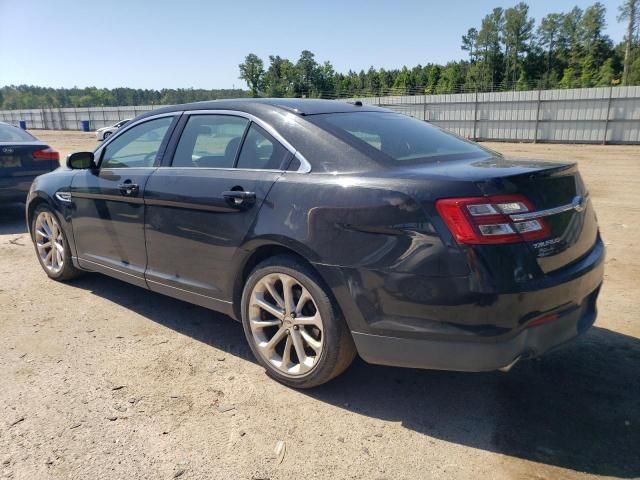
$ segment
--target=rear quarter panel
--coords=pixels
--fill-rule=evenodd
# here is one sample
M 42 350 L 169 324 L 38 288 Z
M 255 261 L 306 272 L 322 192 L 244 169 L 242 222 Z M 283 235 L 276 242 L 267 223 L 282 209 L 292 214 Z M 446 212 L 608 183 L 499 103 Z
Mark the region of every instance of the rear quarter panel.
M 467 273 L 466 264 L 441 260 L 446 248 L 430 219 L 420 205 L 408 194 L 376 180 L 359 177 L 324 174 L 308 174 L 286 173 L 276 182 L 261 210 L 254 229 L 254 238 L 269 238 L 285 245 L 290 244 L 303 250 L 298 252 L 313 263 L 338 266 L 400 271 L 405 270 L 429 276 L 456 275 Z
M 285 173 L 274 185 L 258 216 L 250 239 L 243 247 L 249 251 L 264 243 L 283 245 L 303 256 L 314 265 L 334 294 L 353 330 L 362 330 L 365 320 L 361 312 L 368 310 L 363 305 L 376 302 L 375 298 L 364 299 L 386 289 L 397 290 L 398 286 L 383 284 L 406 272 L 434 279 L 433 285 L 443 285 L 442 278 L 464 278 L 469 272 L 465 256 L 459 249 L 445 244 L 436 228 L 422 206 L 409 195 L 410 187 L 404 182 L 365 177 L 314 173 L 308 174 Z M 394 272 L 391 277 L 384 272 Z M 354 302 L 363 303 L 358 308 Z

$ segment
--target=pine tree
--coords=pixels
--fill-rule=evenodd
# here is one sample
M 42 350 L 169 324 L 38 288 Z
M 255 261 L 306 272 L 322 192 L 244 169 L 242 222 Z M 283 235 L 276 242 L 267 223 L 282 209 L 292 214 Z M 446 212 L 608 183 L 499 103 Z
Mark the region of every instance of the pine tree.
M 625 39 L 625 46 L 624 67 L 622 81 L 623 85 L 630 85 L 630 78 L 632 59 L 632 49 L 634 41 L 634 37 L 640 23 L 640 0 L 625 0 L 624 4 L 619 7 L 619 11 L 618 22 L 627 21 L 627 31 Z

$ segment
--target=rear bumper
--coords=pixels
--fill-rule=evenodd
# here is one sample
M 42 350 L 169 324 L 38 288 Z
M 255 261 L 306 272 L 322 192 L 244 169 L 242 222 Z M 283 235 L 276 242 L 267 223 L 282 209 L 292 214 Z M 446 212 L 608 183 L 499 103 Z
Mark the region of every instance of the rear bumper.
M 16 177 L 0 178 L 0 201 L 4 202 L 25 201 L 27 197 L 31 184 L 36 176 L 25 176 L 23 177 Z
M 473 341 L 455 341 L 451 340 L 403 338 L 368 334 L 353 332 L 353 337 L 360 356 L 369 363 L 404 367 L 477 372 L 494 370 L 508 366 L 519 359 L 538 356 L 576 337 L 590 328 L 596 319 L 596 300 L 599 288 L 586 298 L 582 305 L 567 312 L 556 319 L 544 324 L 524 329 L 506 339 L 488 339 Z
M 594 323 L 596 316 L 596 302 L 604 274 L 604 245 L 599 238 L 591 251 L 580 260 L 535 282 L 524 284 L 522 289 L 508 292 L 475 289 L 474 277 L 433 277 L 330 267 L 318 267 L 321 273 L 329 284 L 348 323 L 360 356 L 369 363 L 418 368 L 467 371 L 487 371 L 504 367 L 521 357 L 537 356 L 581 334 Z

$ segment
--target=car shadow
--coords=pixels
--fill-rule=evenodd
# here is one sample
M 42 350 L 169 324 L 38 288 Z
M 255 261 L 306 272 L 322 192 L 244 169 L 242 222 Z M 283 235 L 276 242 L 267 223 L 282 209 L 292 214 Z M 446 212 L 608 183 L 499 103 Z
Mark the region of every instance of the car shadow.
M 8 204 L 0 204 L 0 235 L 23 234 L 27 232 L 25 217 L 25 208 L 24 204 L 18 203 L 10 203 Z
M 404 369 L 369 365 L 358 359 L 346 373 L 326 385 L 302 392 L 310 397 L 362 415 L 402 424 L 406 428 L 430 437 L 519 458 L 587 473 L 632 478 L 640 475 L 640 340 L 603 328 L 595 327 L 579 339 L 539 359 L 520 362 L 508 373 L 462 373 Z M 241 325 L 223 315 L 95 274 L 85 276 L 73 282 L 74 286 L 92 291 L 96 295 L 125 306 L 153 321 L 194 339 L 248 360 L 254 361 L 245 340 Z

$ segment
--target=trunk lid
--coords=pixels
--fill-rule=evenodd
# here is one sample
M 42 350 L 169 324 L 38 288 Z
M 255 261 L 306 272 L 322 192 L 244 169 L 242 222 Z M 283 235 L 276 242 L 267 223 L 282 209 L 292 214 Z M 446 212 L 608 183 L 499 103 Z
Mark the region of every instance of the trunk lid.
M 574 262 L 589 252 L 596 242 L 598 233 L 597 220 L 586 188 L 575 163 L 527 162 L 509 162 L 514 164 L 536 166 L 536 170 L 510 175 L 500 176 L 476 182 L 484 195 L 511 193 L 521 193 L 535 206 L 535 212 L 523 215 L 524 218 L 537 218 L 545 222 L 549 229 L 549 235 L 545 238 L 527 243 L 543 272 L 548 273 Z M 518 216 L 511 216 L 516 221 Z
M 538 218 L 545 221 L 550 233 L 544 238 L 524 243 L 542 272 L 548 274 L 577 260 L 589 252 L 596 242 L 598 234 L 597 220 L 588 193 L 575 163 L 566 163 L 531 160 L 509 160 L 496 156 L 489 158 L 437 162 L 390 170 L 388 176 L 407 178 L 409 193 L 422 203 L 430 215 L 436 214 L 433 204 L 438 198 L 522 194 L 532 203 L 536 214 L 544 214 Z M 511 255 L 514 250 L 508 245 L 494 245 L 491 250 L 502 250 L 504 255 Z

